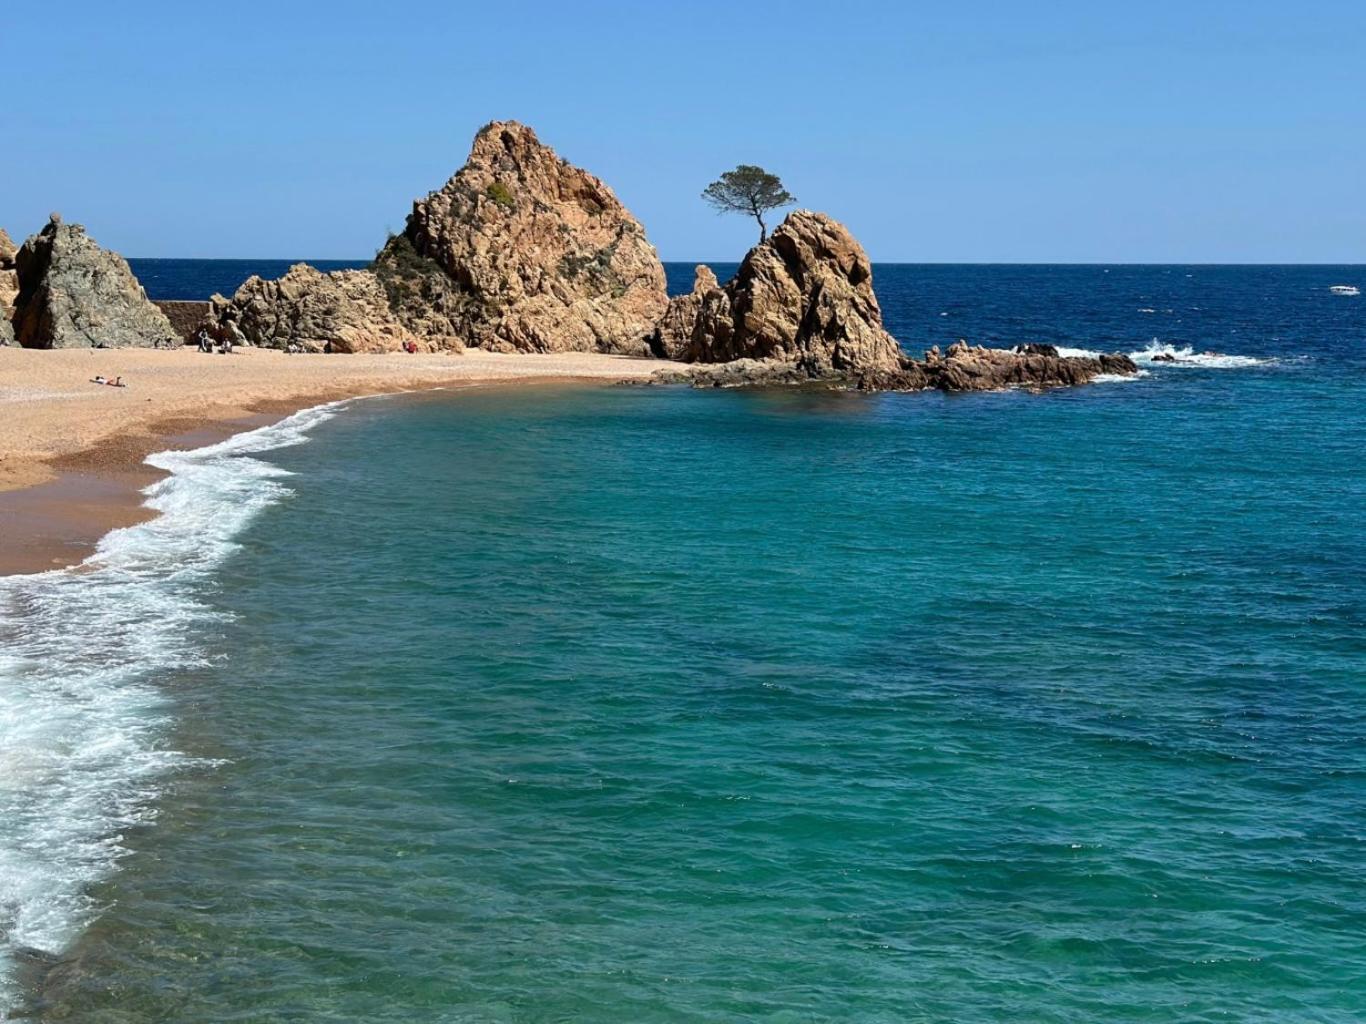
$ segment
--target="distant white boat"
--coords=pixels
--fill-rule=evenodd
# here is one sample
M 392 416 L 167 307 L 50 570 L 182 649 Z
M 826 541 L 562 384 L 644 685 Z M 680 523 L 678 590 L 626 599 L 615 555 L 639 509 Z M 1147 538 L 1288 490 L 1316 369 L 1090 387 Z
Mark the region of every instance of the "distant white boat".
M 1331 294 L 1345 296 L 1360 296 L 1360 290 L 1357 286 L 1351 285 L 1334 285 L 1329 288 Z

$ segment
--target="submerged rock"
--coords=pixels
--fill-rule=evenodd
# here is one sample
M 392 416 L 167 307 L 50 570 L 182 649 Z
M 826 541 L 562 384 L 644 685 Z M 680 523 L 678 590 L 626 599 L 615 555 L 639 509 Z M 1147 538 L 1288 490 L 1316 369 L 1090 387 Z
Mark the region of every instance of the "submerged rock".
M 96 244 L 79 224 L 64 224 L 56 214 L 46 227 L 23 244 L 16 256 L 19 290 L 14 311 L 14 332 L 20 345 L 31 348 L 154 346 L 179 340 L 164 314 L 149 300 L 124 258 Z
M 843 225 L 823 214 L 800 210 L 789 215 L 770 237 L 749 251 L 732 281 L 718 288 L 710 271 L 699 275 L 692 294 L 674 298 L 655 332 L 654 347 L 658 353 L 689 362 L 722 363 L 743 359 L 792 363 L 812 379 L 890 372 L 899 366 L 902 356 L 896 341 L 882 326 L 881 312 L 872 285 L 872 265 L 863 249 Z
M 386 293 L 376 274 L 359 269 L 324 273 L 303 262 L 292 267 L 281 279 L 267 280 L 254 275 L 243 284 L 230 300 L 218 295 L 212 298 L 208 329 L 214 336 L 242 344 L 284 349 L 294 344 L 308 351 L 365 352 L 398 351 L 408 342 L 430 347 L 404 327 L 390 307 Z
M 561 159 L 527 127 L 512 121 L 490 123 L 477 134 L 467 163 L 439 190 L 416 202 L 403 234 L 392 238 L 376 259 L 375 267 L 396 312 L 413 332 L 464 338 L 468 344 L 508 351 L 599 351 L 647 355 L 647 338 L 668 304 L 663 267 L 640 225 L 603 181 Z

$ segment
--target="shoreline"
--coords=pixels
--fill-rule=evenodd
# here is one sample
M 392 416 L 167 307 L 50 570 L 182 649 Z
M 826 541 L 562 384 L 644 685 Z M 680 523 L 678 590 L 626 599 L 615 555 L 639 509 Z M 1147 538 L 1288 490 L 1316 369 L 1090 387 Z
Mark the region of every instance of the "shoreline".
M 609 383 L 646 378 L 666 362 L 589 353 L 503 354 L 472 350 L 462 354 L 289 356 L 274 351 L 244 350 L 227 357 L 187 350 L 42 350 L 0 349 L 0 403 L 6 410 L 9 429 L 0 439 L 0 577 L 73 567 L 89 557 L 107 532 L 151 519 L 142 491 L 167 475 L 144 461 L 158 451 L 199 449 L 247 430 L 275 423 L 300 410 L 344 399 L 474 386 L 562 383 Z M 129 387 L 112 388 L 90 383 L 94 373 L 123 376 Z

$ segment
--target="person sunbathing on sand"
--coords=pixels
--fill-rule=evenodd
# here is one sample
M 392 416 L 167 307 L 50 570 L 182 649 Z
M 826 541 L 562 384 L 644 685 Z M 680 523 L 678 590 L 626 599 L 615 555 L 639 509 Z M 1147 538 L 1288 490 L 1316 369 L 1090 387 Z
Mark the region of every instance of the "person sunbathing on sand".
M 111 380 L 101 375 L 96 375 L 91 381 L 97 384 L 116 387 L 127 387 L 122 381 L 121 375 Z

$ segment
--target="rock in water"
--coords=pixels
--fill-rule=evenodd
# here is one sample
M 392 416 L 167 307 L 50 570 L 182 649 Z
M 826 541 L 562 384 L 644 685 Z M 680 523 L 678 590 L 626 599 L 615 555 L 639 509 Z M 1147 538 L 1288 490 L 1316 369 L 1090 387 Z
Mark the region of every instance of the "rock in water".
M 17 248 L 5 230 L 0 227 L 0 345 L 10 344 L 15 340 L 12 322 L 15 302 L 18 294 L 18 279 L 16 265 Z
M 307 351 L 366 352 L 398 351 L 408 342 L 430 347 L 407 330 L 391 310 L 386 292 L 375 274 L 360 269 L 324 273 L 305 263 L 293 265 L 283 277 L 272 281 L 254 275 L 242 285 L 230 300 L 214 295 L 208 325 L 211 333 L 238 343 L 281 349 L 295 343 Z
M 921 362 L 908 357 L 882 325 L 881 312 L 873 290 L 871 264 L 864 250 L 841 224 L 822 214 L 801 210 L 789 215 L 769 239 L 750 250 L 733 280 L 720 287 L 708 267 L 699 267 L 692 292 L 672 299 L 651 340 L 656 354 L 696 364 L 686 370 L 659 371 L 654 380 L 720 387 L 785 385 L 815 382 L 872 390 L 922 390 L 978 391 L 1018 387 L 1049 387 L 1085 383 L 1102 374 L 1132 374 L 1137 368 L 1126 355 L 1062 358 L 1054 346 L 1030 343 L 1011 351 L 954 344 L 942 355 L 936 346 Z
M 692 294 L 675 298 L 660 323 L 654 344 L 657 351 L 689 362 L 712 363 L 749 359 L 792 363 L 807 376 L 814 379 L 888 372 L 899 366 L 902 358 L 898 343 L 885 331 L 872 283 L 872 267 L 866 253 L 845 227 L 826 215 L 806 210 L 791 213 L 768 239 L 748 252 L 735 277 L 722 288 L 714 287 L 715 276 L 700 274 Z
M 397 313 L 413 332 L 463 337 L 468 344 L 504 351 L 597 351 L 647 355 L 647 339 L 668 304 L 663 266 L 640 225 L 603 181 L 561 159 L 527 127 L 515 122 L 493 122 L 477 133 L 467 164 L 438 191 L 415 203 L 404 233 L 391 239 L 377 258 L 375 268 Z
M 1012 350 L 970 346 L 962 340 L 951 345 L 941 354 L 937 347 L 928 350 L 923 361 L 906 358 L 898 370 L 872 374 L 858 382 L 860 387 L 883 390 L 913 390 L 935 388 L 946 391 L 985 391 L 1012 388 L 1044 388 L 1085 384 L 1104 374 L 1131 375 L 1138 369 L 1129 356 L 1102 354 L 1092 357 L 1061 357 L 1054 346 L 1043 344 L 1024 344 Z
M 42 231 L 26 240 L 16 257 L 19 288 L 14 317 L 14 331 L 21 346 L 36 348 L 152 346 L 161 343 L 180 343 L 166 316 L 150 301 L 125 260 L 116 253 L 102 248 L 87 236 L 82 225 L 62 223 L 56 216 Z

